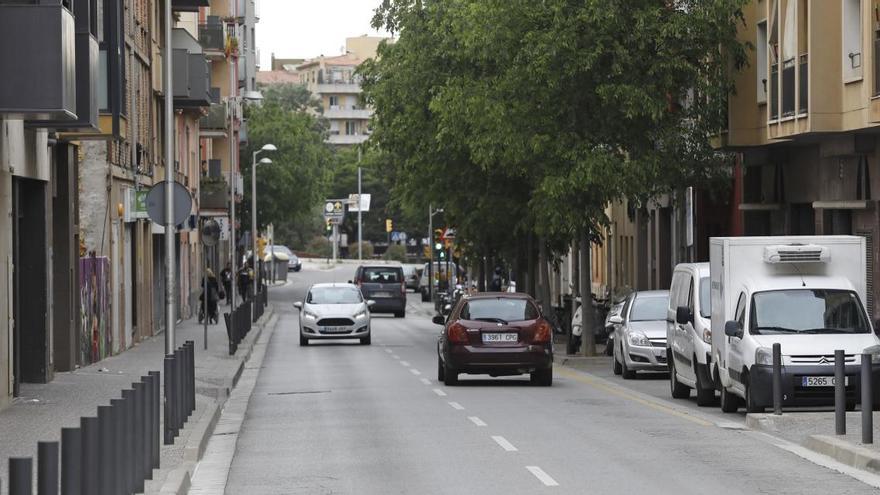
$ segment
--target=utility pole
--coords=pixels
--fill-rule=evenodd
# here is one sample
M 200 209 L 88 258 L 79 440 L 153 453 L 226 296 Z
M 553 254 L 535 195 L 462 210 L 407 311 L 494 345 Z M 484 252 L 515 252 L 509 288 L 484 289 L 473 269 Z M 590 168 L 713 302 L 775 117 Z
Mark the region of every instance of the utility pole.
M 229 95 L 227 99 L 228 113 L 228 139 L 230 191 L 230 246 L 231 268 L 233 282 L 231 285 L 231 307 L 233 311 L 236 309 L 236 288 L 238 275 L 237 272 L 237 250 L 235 220 L 235 181 L 236 163 L 234 142 L 235 138 L 234 133 L 235 105 L 237 86 L 235 79 L 235 68 L 237 65 L 234 55 L 230 55 L 228 66 L 229 74 Z M 234 319 L 230 318 L 231 331 L 234 332 Z M 232 24 L 233 30 L 234 33 L 236 25 L 234 21 Z
M 335 265 L 337 261 L 338 251 L 337 253 L 338 247 L 338 224 L 333 222 L 332 229 L 332 256 L 333 262 Z
M 362 191 L 362 170 L 360 166 L 362 152 L 360 148 L 358 148 L 358 204 L 358 257 L 359 261 L 362 261 L 362 211 L 361 207 L 362 203 L 361 197 Z
M 433 282 L 434 278 L 433 274 L 434 258 L 433 228 L 433 208 L 432 204 L 429 204 L 429 217 L 428 234 L 427 238 L 429 245 L 429 254 L 430 252 L 428 268 L 428 284 L 429 300 L 433 303 Z
M 165 0 L 165 50 L 163 59 L 165 124 L 165 256 L 166 281 L 165 294 L 166 305 L 165 310 L 165 354 L 170 355 L 174 353 L 175 343 L 175 326 L 176 322 L 174 290 L 175 282 L 175 270 L 174 203 L 174 191 L 173 184 L 175 164 L 174 157 L 174 126 L 173 103 L 172 54 L 172 0 Z

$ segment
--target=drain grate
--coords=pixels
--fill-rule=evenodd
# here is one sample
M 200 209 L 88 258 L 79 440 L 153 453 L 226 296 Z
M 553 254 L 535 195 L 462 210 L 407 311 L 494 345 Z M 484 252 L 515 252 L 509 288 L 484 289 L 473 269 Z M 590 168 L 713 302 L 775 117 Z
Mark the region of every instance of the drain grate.
M 318 394 L 323 394 L 332 392 L 327 390 L 319 390 L 317 391 L 300 391 L 278 392 L 274 392 L 266 394 L 272 396 L 295 395 Z

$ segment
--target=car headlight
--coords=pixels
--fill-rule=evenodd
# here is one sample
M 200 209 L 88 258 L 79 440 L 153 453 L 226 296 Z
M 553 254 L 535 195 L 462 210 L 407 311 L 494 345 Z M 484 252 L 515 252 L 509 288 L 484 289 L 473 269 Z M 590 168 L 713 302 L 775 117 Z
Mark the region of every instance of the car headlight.
M 361 310 L 361 311 L 357 313 L 354 315 L 354 319 L 359 319 L 364 318 L 368 315 L 367 314 L 366 310 Z
M 772 349 L 764 347 L 758 347 L 755 352 L 755 363 L 759 365 L 773 365 Z
M 880 363 L 880 345 L 872 346 L 865 348 L 863 352 L 871 355 L 871 360 L 872 364 L 876 364 Z
M 642 333 L 631 333 L 629 336 L 629 340 L 632 345 L 649 347 L 652 345 L 649 339 Z
M 303 311 L 303 317 L 307 319 L 315 320 L 319 317 L 317 315 L 308 311 Z
M 702 338 L 705 343 L 711 345 L 712 341 L 712 334 L 711 329 L 707 328 L 703 330 L 703 333 Z

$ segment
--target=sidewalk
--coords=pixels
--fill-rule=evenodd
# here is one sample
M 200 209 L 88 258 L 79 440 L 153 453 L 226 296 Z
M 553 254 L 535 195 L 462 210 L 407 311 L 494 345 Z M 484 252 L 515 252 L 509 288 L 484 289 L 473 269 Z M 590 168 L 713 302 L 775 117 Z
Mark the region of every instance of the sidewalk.
M 10 407 L 0 412 L 0 477 L 3 481 L 0 494 L 5 494 L 8 489 L 8 457 L 33 457 L 36 472 L 37 441 L 59 441 L 61 427 L 78 427 L 82 416 L 95 416 L 99 405 L 108 405 L 110 399 L 120 397 L 121 392 L 150 371 L 163 371 L 164 347 L 164 333 L 144 341 L 120 354 L 72 372 L 57 373 L 54 380 L 47 384 L 22 384 L 21 394 Z M 264 315 L 240 345 L 236 356 L 229 356 L 228 340 L 222 318 L 220 324 L 208 326 L 208 347 L 204 349 L 203 326 L 194 319 L 179 322 L 176 327 L 176 347 L 188 340 L 195 341 L 195 370 L 197 407 L 173 446 L 162 445 L 160 471 L 154 471 L 153 481 L 147 481 L 147 493 L 158 493 L 165 481 L 181 463 L 194 455 L 200 455 L 229 391 L 236 383 L 254 343 L 267 323 L 275 321 L 273 307 L 270 303 Z M 225 306 L 221 306 L 221 313 L 229 309 Z

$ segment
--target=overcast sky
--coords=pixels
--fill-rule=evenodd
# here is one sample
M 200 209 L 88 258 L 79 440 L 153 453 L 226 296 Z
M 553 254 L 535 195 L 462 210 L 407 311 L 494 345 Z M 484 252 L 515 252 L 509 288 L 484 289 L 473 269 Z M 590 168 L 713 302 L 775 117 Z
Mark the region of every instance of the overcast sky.
M 365 34 L 387 36 L 386 32 L 378 32 L 370 27 L 374 9 L 381 0 L 258 0 L 260 4 L 260 20 L 256 28 L 257 45 L 261 52 L 261 70 L 271 70 L 271 53 L 278 58 L 309 58 L 321 55 L 337 55 L 342 53 L 346 38 Z

